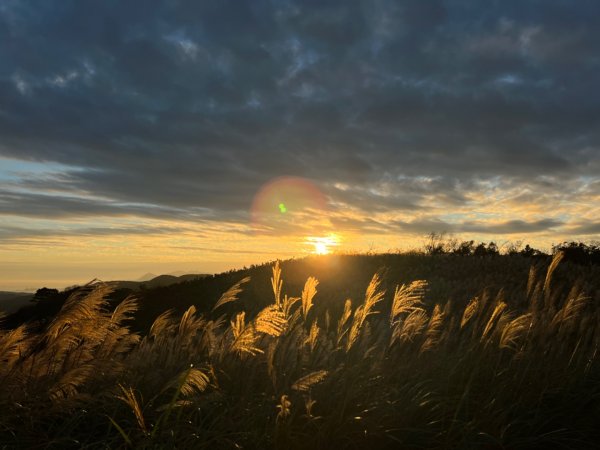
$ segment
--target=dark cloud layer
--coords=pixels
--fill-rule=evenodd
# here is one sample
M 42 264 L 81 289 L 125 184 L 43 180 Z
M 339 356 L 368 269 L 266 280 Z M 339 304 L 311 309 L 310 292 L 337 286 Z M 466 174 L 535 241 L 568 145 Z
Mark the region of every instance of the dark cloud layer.
M 600 94 L 596 86 L 600 75 L 600 3 L 595 1 L 529 0 L 483 3 L 459 1 L 260 1 L 179 2 L 43 0 L 34 1 L 6 0 L 0 6 L 0 155 L 26 160 L 56 162 L 74 167 L 57 178 L 23 180 L 0 193 L 0 214 L 69 218 L 82 213 L 244 221 L 253 196 L 264 182 L 281 175 L 305 176 L 316 181 L 334 201 L 358 207 L 367 213 L 388 210 L 422 210 L 428 196 L 435 195 L 443 205 L 466 205 L 478 181 L 500 177 L 513 185 L 544 175 L 567 181 L 582 177 L 595 178 L 600 168 Z M 549 218 L 528 222 L 516 217 L 489 228 L 475 222 L 460 227 L 465 232 L 525 233 L 551 229 L 562 222 Z M 62 191 L 62 195 L 42 195 L 34 191 Z M 105 200 L 80 200 L 81 193 Z M 404 224 L 408 231 L 420 224 Z M 565 188 L 558 180 L 553 189 Z

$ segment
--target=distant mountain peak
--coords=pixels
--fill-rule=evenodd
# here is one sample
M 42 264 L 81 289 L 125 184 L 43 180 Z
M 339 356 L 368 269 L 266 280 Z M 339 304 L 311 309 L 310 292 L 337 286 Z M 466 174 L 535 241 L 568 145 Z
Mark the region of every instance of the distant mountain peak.
M 151 280 L 157 277 L 155 274 L 148 272 L 137 280 L 135 281 L 139 281 L 142 282 Z
M 170 272 L 165 275 L 168 275 L 178 277 L 196 273 L 193 271 L 188 271 L 180 270 L 178 271 Z

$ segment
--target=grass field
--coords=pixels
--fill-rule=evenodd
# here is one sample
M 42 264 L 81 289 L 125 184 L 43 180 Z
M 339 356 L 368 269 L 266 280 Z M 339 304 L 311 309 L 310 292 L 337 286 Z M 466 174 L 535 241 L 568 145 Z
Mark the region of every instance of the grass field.
M 0 448 L 314 448 L 469 448 L 502 449 L 597 448 L 600 441 L 600 366 L 598 356 L 600 337 L 600 281 L 598 266 L 570 265 L 559 251 L 551 258 L 388 255 L 329 256 L 267 265 L 157 289 L 116 303 L 110 286 L 100 283 L 72 291 L 56 315 L 0 330 Z M 227 281 L 230 288 L 215 298 L 214 290 Z

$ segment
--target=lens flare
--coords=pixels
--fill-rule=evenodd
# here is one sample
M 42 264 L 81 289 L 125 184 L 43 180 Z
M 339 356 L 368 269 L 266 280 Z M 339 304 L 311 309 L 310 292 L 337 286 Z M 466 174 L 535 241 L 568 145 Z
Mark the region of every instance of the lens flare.
M 265 184 L 258 192 L 253 201 L 251 209 L 251 221 L 256 231 L 263 229 L 278 230 L 291 229 L 299 225 L 305 225 L 310 220 L 318 219 L 321 212 L 325 211 L 327 203 L 324 194 L 309 180 L 299 177 L 286 177 L 277 178 Z

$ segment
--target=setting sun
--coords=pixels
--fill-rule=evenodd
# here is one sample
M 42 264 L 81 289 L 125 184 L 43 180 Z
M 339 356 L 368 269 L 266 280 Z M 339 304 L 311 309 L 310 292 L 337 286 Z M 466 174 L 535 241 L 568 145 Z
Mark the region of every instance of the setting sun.
M 331 253 L 333 247 L 339 246 L 339 238 L 335 235 L 330 235 L 326 237 L 308 237 L 306 240 L 307 243 L 313 246 L 312 254 L 322 255 L 326 255 Z
M 322 242 L 317 242 L 314 244 L 315 248 L 314 252 L 317 254 L 323 255 L 329 253 L 329 250 L 328 245 Z

